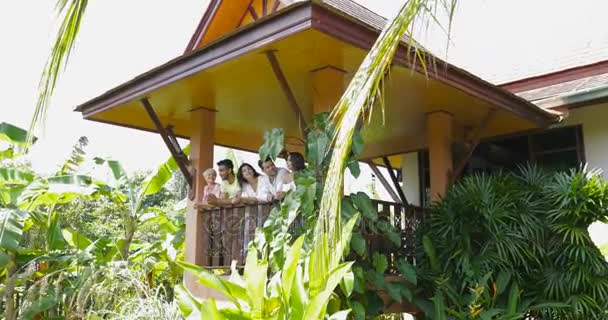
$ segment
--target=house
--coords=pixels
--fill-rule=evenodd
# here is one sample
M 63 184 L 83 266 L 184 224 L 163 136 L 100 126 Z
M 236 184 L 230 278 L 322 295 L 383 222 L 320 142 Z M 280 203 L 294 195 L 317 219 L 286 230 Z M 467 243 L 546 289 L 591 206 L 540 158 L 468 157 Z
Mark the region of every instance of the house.
M 203 185 L 200 173 L 213 165 L 213 145 L 255 152 L 261 144 L 264 131 L 271 128 L 284 128 L 290 150 L 303 150 L 302 132 L 314 114 L 330 110 L 338 100 L 386 22 L 383 18 L 349 0 L 286 1 L 282 0 L 212 0 L 186 49 L 184 54 L 80 105 L 76 109 L 88 120 L 159 133 L 179 165 L 190 186 L 189 205 L 186 218 L 186 261 L 211 268 L 225 267 L 233 258 L 242 262 L 242 247 L 250 235 L 247 230 L 259 226 L 268 210 L 266 206 L 249 206 L 202 211 L 193 206 L 201 199 Z M 360 160 L 390 168 L 390 179 L 384 178 L 384 185 L 393 189 L 393 202 L 377 201 L 378 209 L 397 226 L 410 225 L 401 231 L 405 246 L 400 251 L 411 250 L 412 228 L 420 213 L 412 204 L 423 204 L 421 194 L 427 195 L 428 200 L 440 198 L 453 180 L 466 171 L 489 168 L 507 157 L 524 158 L 521 147 L 497 140 L 518 136 L 526 132 L 540 132 L 559 123 L 564 116 L 562 112 L 540 107 L 505 89 L 491 84 L 465 71 L 436 59 L 437 68 L 427 73 L 415 60 L 405 37 L 385 83 L 385 119 L 377 112 L 363 131 L 366 148 Z M 209 228 L 211 221 L 220 221 L 224 227 L 235 217 L 246 217 L 247 224 L 238 224 L 236 233 Z M 564 147 L 546 146 L 542 135 L 531 139 L 543 147 L 533 153 L 539 160 L 548 152 L 565 151 Z M 210 296 L 209 292 L 202 289 L 187 275 L 185 281 L 188 288 L 200 296 Z M 181 152 L 176 136 L 191 140 L 191 150 L 189 158 Z M 216 250 L 219 242 L 231 251 L 217 254 Z M 402 174 L 396 175 L 394 168 L 402 168 Z M 582 136 L 577 128 L 574 141 Z
M 543 109 L 558 111 L 564 115 L 565 120 L 543 129 L 526 130 L 507 135 L 483 140 L 476 148 L 466 166 L 466 171 L 475 172 L 500 168 L 511 168 L 529 161 L 551 168 L 562 169 L 574 168 L 586 163 L 588 168 L 602 170 L 608 167 L 608 151 L 606 142 L 608 135 L 608 61 L 597 61 L 592 63 L 575 66 L 569 68 L 505 83 L 501 87 L 533 103 Z M 403 155 L 404 164 L 402 168 L 404 177 L 404 191 L 413 204 L 424 206 L 429 203 L 429 169 L 427 152 L 423 150 Z M 608 177 L 608 172 L 603 172 L 604 177 Z

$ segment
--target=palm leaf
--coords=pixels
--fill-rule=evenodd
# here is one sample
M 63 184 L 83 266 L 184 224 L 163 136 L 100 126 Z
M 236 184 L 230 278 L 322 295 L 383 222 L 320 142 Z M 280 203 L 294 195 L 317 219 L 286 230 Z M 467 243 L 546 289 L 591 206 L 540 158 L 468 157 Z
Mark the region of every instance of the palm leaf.
M 73 49 L 74 48 L 83 17 L 89 0 L 58 0 L 56 7 L 59 16 L 62 20 L 59 28 L 49 57 L 43 71 L 39 84 L 39 95 L 35 110 L 31 122 L 28 141 L 33 141 L 33 133 L 37 127 L 44 122 L 51 97 L 55 89 L 59 75 L 63 71 Z
M 19 248 L 19 244 L 23 233 L 23 223 L 27 216 L 27 212 L 13 209 L 0 209 L 0 248 L 10 251 L 15 251 Z

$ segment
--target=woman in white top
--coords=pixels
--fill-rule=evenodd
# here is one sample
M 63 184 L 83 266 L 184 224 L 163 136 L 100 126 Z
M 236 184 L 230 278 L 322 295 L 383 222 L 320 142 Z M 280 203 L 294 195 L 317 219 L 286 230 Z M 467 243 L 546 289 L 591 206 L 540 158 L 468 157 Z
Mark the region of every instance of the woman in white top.
M 239 203 L 249 204 L 263 202 L 268 202 L 272 200 L 272 195 L 270 186 L 268 184 L 267 179 L 261 179 L 259 173 L 250 165 L 244 162 L 240 167 L 237 173 L 237 178 L 241 186 L 241 193 L 239 199 Z
M 287 167 L 290 173 L 290 174 L 285 176 L 282 182 L 281 192 L 285 193 L 291 190 L 295 190 L 296 188 L 295 183 L 295 179 L 294 174 L 298 173 L 306 168 L 304 157 L 300 153 L 296 152 L 289 152 L 287 159 Z

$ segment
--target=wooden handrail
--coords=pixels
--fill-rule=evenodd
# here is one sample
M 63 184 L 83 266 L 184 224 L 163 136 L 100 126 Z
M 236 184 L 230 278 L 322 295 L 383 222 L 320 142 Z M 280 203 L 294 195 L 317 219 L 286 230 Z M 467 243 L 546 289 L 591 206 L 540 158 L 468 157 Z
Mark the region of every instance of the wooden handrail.
M 203 215 L 207 228 L 198 232 L 208 232 L 210 238 L 208 251 L 210 255 L 203 261 L 202 266 L 214 269 L 223 268 L 229 268 L 233 260 L 237 260 L 237 265 L 244 265 L 248 243 L 254 239 L 256 228 L 261 228 L 273 208 L 277 206 L 279 202 L 270 203 L 226 206 L 200 209 L 198 213 Z M 379 219 L 389 222 L 399 232 L 401 240 L 401 246 L 391 245 L 385 234 L 373 234 L 365 232 L 365 238 L 370 249 L 379 251 L 385 254 L 389 260 L 389 265 L 394 266 L 394 260 L 404 258 L 413 261 L 415 254 L 415 231 L 422 217 L 422 208 L 381 200 L 372 200 L 378 212 Z

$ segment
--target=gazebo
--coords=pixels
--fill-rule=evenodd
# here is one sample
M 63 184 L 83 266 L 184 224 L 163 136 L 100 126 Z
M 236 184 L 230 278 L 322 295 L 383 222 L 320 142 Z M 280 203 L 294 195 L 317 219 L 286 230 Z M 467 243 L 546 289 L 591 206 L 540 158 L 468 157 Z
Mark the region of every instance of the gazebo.
M 264 131 L 271 128 L 283 128 L 287 137 L 301 138 L 303 129 L 316 113 L 330 110 L 337 101 L 385 24 L 385 19 L 349 0 L 282 1 L 278 0 L 212 0 L 184 54 L 80 105 L 76 109 L 88 120 L 159 133 L 190 183 L 191 195 L 186 221 L 186 261 L 209 266 L 210 237 L 205 227 L 206 212 L 197 210 L 193 204 L 200 200 L 203 185 L 200 173 L 213 165 L 213 146 L 218 145 L 255 152 L 262 142 Z M 377 112 L 363 132 L 366 149 L 360 160 L 373 164 L 384 158 L 382 165 L 397 167 L 401 166 L 397 158 L 391 156 L 427 149 L 429 153 L 432 197 L 438 198 L 457 175 L 479 141 L 489 138 L 547 126 L 559 120 L 560 116 L 542 109 L 465 71 L 428 55 L 434 62 L 425 70 L 414 59 L 405 38 L 385 83 L 385 118 Z M 182 152 L 175 137 L 190 139 L 191 151 L 189 159 Z M 399 211 L 406 207 L 408 201 L 396 189 L 394 199 L 397 205 L 391 209 Z M 200 295 L 206 295 L 205 291 L 196 288 L 192 278 L 186 277 L 187 286 Z M 392 175 L 393 187 L 398 188 L 397 178 Z M 453 153 L 456 145 L 465 152 Z M 304 148 L 296 143 L 291 148 Z

